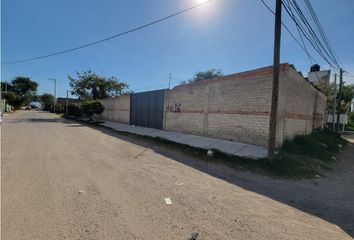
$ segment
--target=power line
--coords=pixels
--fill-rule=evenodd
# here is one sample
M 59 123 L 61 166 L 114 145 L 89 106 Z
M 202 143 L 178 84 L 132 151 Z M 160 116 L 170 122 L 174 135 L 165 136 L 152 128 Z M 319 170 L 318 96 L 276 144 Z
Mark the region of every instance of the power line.
M 310 55 L 307 50 L 299 41 L 290 30 L 282 21 L 282 25 L 285 29 L 295 41 L 305 52 L 309 57 L 312 60 L 316 62 L 318 62 L 313 58 L 314 57 Z M 268 10 L 269 11 L 274 15 L 275 15 L 275 12 L 270 8 L 268 4 L 266 4 L 264 0 L 261 0 L 261 1 L 263 4 Z
M 324 46 L 317 36 L 315 32 L 308 21 L 303 13 L 297 4 L 296 1 L 292 1 L 292 5 L 288 0 L 288 4 L 283 1 L 283 5 L 286 11 L 290 17 L 299 28 L 301 32 L 303 35 L 317 52 L 329 65 L 335 69 L 341 68 L 333 57 Z M 292 6 L 300 19 L 300 20 L 291 14 L 291 8 Z M 300 22 L 300 21 L 301 20 L 304 25 L 303 26 Z
M 315 22 L 322 37 L 329 50 L 330 51 L 338 66 L 340 67 L 338 63 L 339 61 L 340 65 L 343 65 L 335 51 L 322 26 L 309 0 L 305 0 L 306 5 L 307 7 L 310 11 L 311 15 Z
M 232 12 L 246 2 L 246 0 L 242 0 L 244 1 L 238 2 L 233 6 L 234 7 L 229 8 L 225 11 L 222 12 L 204 24 L 200 26 L 195 28 L 191 31 L 183 35 L 175 40 L 168 43 L 164 46 L 151 54 L 128 66 L 128 68 L 133 67 L 145 61 L 146 60 L 151 58 L 155 56 L 176 44 L 181 41 L 197 33 L 201 30 L 207 25 L 213 23 L 213 22 L 229 16 Z M 178 79 L 176 80 L 181 80 L 182 82 L 182 79 Z
M 348 0 L 351 7 L 351 9 L 354 16 L 354 7 L 352 1 L 353 0 Z
M 11 61 L 2 63 L 3 65 L 8 64 L 12 64 L 25 62 L 42 59 L 74 51 L 91 46 L 99 44 L 103 42 L 111 40 L 128 34 L 148 27 L 161 22 L 165 21 L 174 17 L 182 14 L 207 4 L 216 0 L 208 0 L 208 1 L 198 4 L 175 13 L 159 19 L 143 25 L 138 27 L 133 28 L 124 32 L 119 33 L 103 39 L 89 43 L 81 45 L 77 47 L 72 48 L 56 52 L 49 54 L 44 55 L 21 60 Z

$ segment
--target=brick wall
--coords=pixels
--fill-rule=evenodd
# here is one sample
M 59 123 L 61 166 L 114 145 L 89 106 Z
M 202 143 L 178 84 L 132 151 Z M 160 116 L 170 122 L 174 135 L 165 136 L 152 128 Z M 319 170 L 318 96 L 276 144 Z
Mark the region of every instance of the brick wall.
M 183 86 L 178 86 L 166 92 L 164 120 L 164 129 L 174 131 L 214 137 L 259 145 L 267 145 L 269 130 L 269 120 L 271 100 L 272 67 L 267 67 L 214 79 L 206 80 Z M 326 100 L 325 96 L 316 89 L 288 64 L 282 64 L 281 68 L 277 125 L 277 143 L 278 147 L 286 138 L 291 138 L 298 134 L 309 133 L 315 128 L 323 126 Z
M 108 121 L 113 121 L 118 122 L 125 123 L 129 124 L 130 120 L 130 96 L 119 96 L 119 97 L 103 99 L 101 101 L 105 108 L 103 113 L 98 115 L 96 115 L 96 118 Z
M 272 73 L 271 68 L 262 68 L 254 71 L 245 72 L 231 75 L 216 79 L 206 80 L 192 84 L 183 86 L 178 86 L 171 90 L 166 92 L 165 103 L 165 129 L 172 131 L 183 132 L 243 142 L 260 145 L 266 145 L 268 134 L 269 118 L 271 95 L 271 85 Z M 172 110 L 166 108 L 172 105 Z
M 324 126 L 326 103 L 326 96 L 319 91 L 307 81 L 290 65 L 285 65 L 280 83 L 279 98 L 278 120 L 277 133 L 278 131 L 277 140 L 279 146 L 285 139 L 290 139 L 299 134 L 309 134 L 314 129 L 320 128 Z

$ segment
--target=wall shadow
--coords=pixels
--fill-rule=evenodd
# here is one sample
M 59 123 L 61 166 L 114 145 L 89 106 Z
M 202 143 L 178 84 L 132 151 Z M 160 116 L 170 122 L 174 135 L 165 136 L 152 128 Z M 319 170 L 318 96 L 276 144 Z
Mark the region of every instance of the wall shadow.
M 196 154 L 195 152 L 187 149 L 187 147 L 159 141 L 149 138 L 127 133 L 121 133 L 104 127 L 78 121 L 59 118 L 52 119 L 44 118 L 21 119 L 28 122 L 62 123 L 67 124 L 67 127 L 81 127 L 86 126 L 121 140 L 133 143 L 148 149 L 175 161 L 179 162 L 215 177 L 223 180 L 249 191 L 257 193 L 325 220 L 334 224 L 341 228 L 351 236 L 354 237 L 354 186 L 354 159 L 341 161 L 335 166 L 336 170 L 329 173 L 328 177 L 310 180 L 295 180 L 279 179 L 233 168 L 224 163 L 220 157 L 212 160 L 205 155 Z M 343 154 L 341 158 L 350 159 L 354 154 L 354 144 L 351 143 Z

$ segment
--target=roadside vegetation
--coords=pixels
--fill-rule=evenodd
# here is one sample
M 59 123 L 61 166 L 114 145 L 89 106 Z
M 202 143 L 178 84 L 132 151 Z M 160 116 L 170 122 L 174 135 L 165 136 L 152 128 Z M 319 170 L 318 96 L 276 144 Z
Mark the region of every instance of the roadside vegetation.
M 349 131 L 354 131 L 354 112 L 350 112 L 352 113 L 349 113 L 348 118 L 348 124 L 346 126 L 346 130 Z
M 132 133 L 117 131 L 120 135 L 135 136 L 139 139 L 143 139 L 154 142 L 158 142 L 160 146 L 164 146 L 179 152 L 195 157 L 199 160 L 219 164 L 224 164 L 238 170 L 246 170 L 275 177 L 295 179 L 318 178 L 323 176 L 334 167 L 337 160 L 336 155 L 344 150 L 349 142 L 343 138 L 338 134 L 330 131 L 326 129 L 317 131 L 309 135 L 300 135 L 291 140 L 285 141 L 281 148 L 277 150 L 274 160 L 262 159 L 252 159 L 230 155 L 214 150 L 212 156 L 209 156 L 205 150 L 188 146 L 163 139 L 137 135 Z M 90 122 L 84 121 L 84 123 L 105 128 L 112 129 L 98 125 L 98 122 Z
M 20 77 L 16 77 L 10 82 L 5 82 L 1 84 L 2 96 L 6 101 L 8 104 L 12 106 L 15 110 L 19 109 L 23 107 L 27 107 L 30 108 L 30 106 L 31 102 L 36 101 L 37 98 L 36 93 L 38 87 L 38 83 L 34 81 L 27 77 L 19 76 Z

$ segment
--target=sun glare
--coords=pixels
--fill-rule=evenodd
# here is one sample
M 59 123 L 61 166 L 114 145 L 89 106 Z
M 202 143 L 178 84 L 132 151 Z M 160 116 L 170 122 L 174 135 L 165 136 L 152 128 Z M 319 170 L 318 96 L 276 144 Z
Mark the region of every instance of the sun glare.
M 209 0 L 195 0 L 200 4 L 207 2 Z

